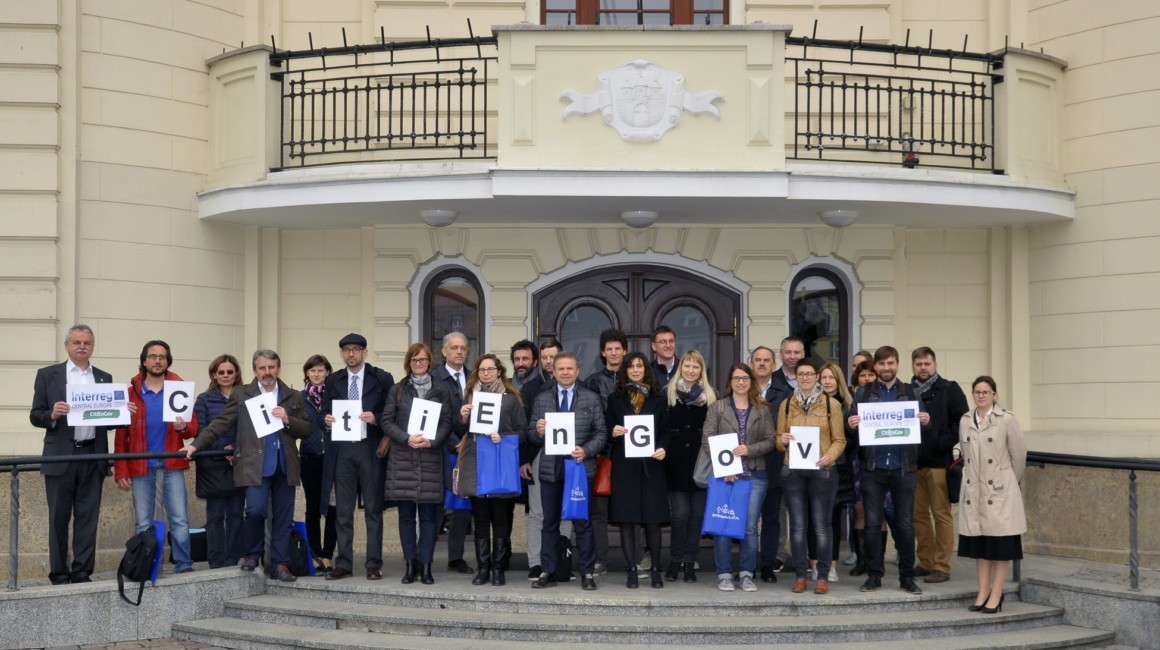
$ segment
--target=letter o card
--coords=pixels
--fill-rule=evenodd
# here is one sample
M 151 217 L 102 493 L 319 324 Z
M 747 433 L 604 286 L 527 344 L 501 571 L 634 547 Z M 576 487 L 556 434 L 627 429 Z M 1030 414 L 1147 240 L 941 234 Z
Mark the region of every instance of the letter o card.
M 711 436 L 708 441 L 714 477 L 719 478 L 736 475 L 743 473 L 742 459 L 733 454 L 732 450 L 739 446 L 739 438 L 737 433 L 728 433 Z
M 423 399 L 415 398 L 412 402 L 407 430 L 409 435 L 420 435 L 429 440 L 435 440 L 437 432 L 442 403 Z
M 472 395 L 472 406 L 470 417 L 469 432 L 477 434 L 499 433 L 499 418 L 503 394 L 477 391 Z
M 559 412 L 557 413 L 545 413 L 545 418 L 544 454 L 551 456 L 570 456 L 576 447 L 575 412 Z
M 624 427 L 629 430 L 625 435 L 625 458 L 650 458 L 655 452 L 655 420 L 653 415 L 634 415 L 624 417 Z
M 333 400 L 331 413 L 335 420 L 331 428 L 331 440 L 336 441 L 344 441 L 357 442 L 366 438 L 366 423 L 361 420 L 362 406 L 361 400 Z
M 176 418 L 180 417 L 187 422 L 192 420 L 195 390 L 195 383 L 191 381 L 163 381 L 163 422 L 176 422 Z

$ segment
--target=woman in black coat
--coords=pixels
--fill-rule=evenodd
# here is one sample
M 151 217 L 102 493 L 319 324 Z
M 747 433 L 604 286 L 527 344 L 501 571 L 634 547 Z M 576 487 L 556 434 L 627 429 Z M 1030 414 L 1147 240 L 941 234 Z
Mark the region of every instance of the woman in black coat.
M 450 395 L 440 382 L 433 381 L 430 371 L 432 354 L 426 344 L 415 343 L 408 348 L 403 364 L 408 375 L 390 391 L 380 420 L 385 434 L 377 454 L 387 457 L 385 500 L 397 502 L 400 540 L 409 565 L 402 579 L 403 584 L 412 584 L 417 577 L 425 584 L 435 583 L 431 571 L 437 534 L 437 512 L 444 499 L 444 469 L 446 465 L 443 447 L 450 433 L 452 420 Z M 407 430 L 413 403 L 416 398 L 441 403 L 435 439 L 431 440 Z M 418 519 L 418 548 L 416 548 L 416 515 Z
M 700 352 L 692 348 L 681 357 L 677 372 L 670 381 L 665 391 L 668 413 L 666 431 L 668 439 L 664 464 L 671 516 L 671 558 L 665 577 L 674 582 L 683 571 L 685 583 L 696 582 L 695 567 L 700 544 L 707 490 L 694 483 L 693 476 L 702 441 L 702 431 L 708 408 L 716 399 L 716 395 L 708 380 L 706 365 Z
M 467 402 L 462 406 L 459 417 L 462 426 L 468 426 L 476 392 L 502 393 L 498 421 L 498 432 L 490 434 L 475 434 L 465 429 L 457 450 L 459 460 L 457 467 L 456 494 L 462 497 L 470 497 L 474 524 L 474 535 L 478 572 L 471 584 L 482 585 L 489 581 L 494 587 L 506 584 L 505 573 L 509 565 L 511 554 L 511 537 L 516 495 L 504 496 L 477 496 L 477 469 L 476 438 L 485 435 L 498 444 L 503 436 L 517 436 L 527 429 L 526 415 L 519 392 L 506 376 L 506 368 L 495 355 L 488 353 L 479 358 L 466 384 Z
M 651 583 L 654 588 L 664 587 L 661 569 L 661 525 L 669 522 L 668 494 L 664 467 L 662 463 L 666 456 L 667 436 L 665 426 L 667 407 L 664 396 L 658 389 L 646 357 L 640 353 L 631 353 L 616 373 L 616 390 L 609 398 L 606 413 L 606 425 L 611 434 L 611 474 L 612 494 L 610 500 L 609 522 L 619 524 L 622 547 L 628 567 L 627 588 L 638 588 L 638 579 L 636 542 L 639 538 L 639 527 L 643 525 L 651 561 Z M 650 458 L 628 458 L 624 452 L 632 436 L 624 424 L 624 417 L 632 415 L 652 415 L 654 419 L 655 450 Z

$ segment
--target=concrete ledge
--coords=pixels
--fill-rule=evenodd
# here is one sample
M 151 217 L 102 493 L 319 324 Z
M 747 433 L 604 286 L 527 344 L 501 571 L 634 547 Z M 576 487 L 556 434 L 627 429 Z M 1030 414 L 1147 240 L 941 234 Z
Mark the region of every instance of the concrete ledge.
M 1071 625 L 1112 630 L 1116 632 L 1116 643 L 1151 650 L 1160 650 L 1160 596 L 1147 593 L 1132 592 L 1121 589 L 1105 589 L 1086 583 L 1028 578 L 1021 587 L 1021 597 L 1025 601 L 1062 608 L 1064 612 L 1064 620 Z
M 222 616 L 225 601 L 263 593 L 266 583 L 260 574 L 243 573 L 233 567 L 160 578 L 155 587 L 147 584 L 140 607 L 135 607 L 121 600 L 115 580 L 103 580 L 85 584 L 29 587 L 15 592 L 0 592 L 0 648 L 4 649 L 112 643 L 170 636 L 172 625 L 177 622 Z M 137 584 L 133 583 L 125 588 L 135 598 Z

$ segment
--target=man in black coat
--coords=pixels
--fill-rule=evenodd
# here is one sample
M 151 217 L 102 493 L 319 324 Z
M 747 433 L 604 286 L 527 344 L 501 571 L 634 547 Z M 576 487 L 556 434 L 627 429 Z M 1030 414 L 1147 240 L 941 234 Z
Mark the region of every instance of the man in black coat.
M 781 495 L 780 474 L 784 459 L 784 455 L 776 450 L 766 455 L 766 465 L 769 485 L 762 507 L 762 520 L 760 534 L 760 575 L 763 582 L 776 582 L 775 572 L 781 568 L 789 555 L 785 548 L 785 531 L 781 525 L 785 518 Z M 749 364 L 758 378 L 760 392 L 770 408 L 776 425 L 779 412 L 778 405 L 793 394 L 796 387 L 796 366 L 805 356 L 805 345 L 799 337 L 791 336 L 783 339 L 780 344 L 781 367 L 771 373 L 773 358 L 772 351 L 764 347 L 755 348 Z
M 96 538 L 104 479 L 109 475 L 109 463 L 88 461 L 42 464 L 41 471 L 45 478 L 49 520 L 48 535 L 49 577 L 53 585 L 90 582 L 95 565 Z M 32 425 L 45 430 L 43 456 L 60 456 L 78 454 L 108 454 L 108 427 L 72 426 L 66 421 L 69 410 L 66 393 L 67 384 L 107 384 L 112 382 L 111 375 L 91 365 L 89 361 L 95 345 L 93 330 L 86 325 L 78 324 L 70 328 L 64 340 L 68 361 L 39 369 L 35 378 L 34 395 L 29 417 Z M 73 523 L 72 561 L 69 565 L 69 520 Z
M 326 381 L 322 405 L 326 427 L 321 503 L 328 503 L 332 484 L 335 492 L 337 552 L 333 570 L 327 574 L 326 580 L 337 580 L 353 575 L 353 557 L 354 511 L 359 491 L 363 496 L 367 543 L 365 568 L 368 581 L 382 579 L 383 498 L 385 479 L 385 460 L 378 458 L 376 452 L 384 434 L 377 419 L 382 412 L 394 381 L 390 373 L 366 363 L 367 341 L 361 334 L 351 333 L 340 339 L 339 346 L 346 367 L 329 376 Z M 357 418 L 366 426 L 366 438 L 360 441 L 333 440 L 334 426 L 351 427 L 349 422 L 336 422 L 333 412 L 333 400 L 361 400 L 362 409 Z
M 929 424 L 921 428 L 921 442 L 918 453 L 916 477 L 914 524 L 918 565 L 915 570 L 915 576 L 924 576 L 924 583 L 940 583 L 949 580 L 951 569 L 951 557 L 955 542 L 955 533 L 946 479 L 947 469 L 952 461 L 952 449 L 957 442 L 960 419 L 969 409 L 965 395 L 957 383 L 944 379 L 939 375 L 935 352 L 930 347 L 920 347 L 912 352 L 913 387 L 924 411 L 929 414 Z
M 432 370 L 432 378 L 446 388 L 450 396 L 450 411 L 453 415 L 451 435 L 443 448 L 452 454 L 468 428 L 457 416 L 465 400 L 465 390 L 470 371 L 465 365 L 468 357 L 469 347 L 467 336 L 459 332 L 450 332 L 443 337 L 441 352 L 445 363 Z M 466 574 L 474 573 L 474 569 L 463 560 L 466 532 L 471 519 L 471 512 L 467 510 L 452 510 L 445 512 L 447 530 L 448 570 Z M 449 468 L 445 475 L 450 476 Z

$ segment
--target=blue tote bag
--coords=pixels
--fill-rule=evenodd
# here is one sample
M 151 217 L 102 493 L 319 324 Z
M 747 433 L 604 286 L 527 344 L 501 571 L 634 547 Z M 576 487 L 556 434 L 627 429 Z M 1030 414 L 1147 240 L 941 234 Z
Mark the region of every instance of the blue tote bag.
M 451 489 L 445 489 L 444 510 L 465 510 L 469 511 L 472 509 L 470 499 L 456 496 Z M 454 470 L 457 462 L 457 455 L 452 454 L 449 456 L 451 469 Z
M 506 496 L 519 495 L 522 490 L 521 480 L 519 472 L 519 438 L 515 435 L 500 436 L 500 443 L 494 443 L 489 436 L 476 436 L 477 482 L 476 491 L 479 496 Z
M 711 477 L 708 482 L 708 489 L 703 522 L 702 533 L 736 539 L 744 539 L 747 521 L 750 496 L 752 487 L 750 481 L 737 480 L 731 484 L 721 478 Z
M 588 493 L 589 489 L 585 464 L 581 462 L 577 462 L 571 458 L 564 458 L 565 476 L 561 515 L 561 520 L 588 520 Z

